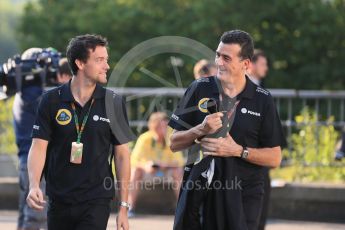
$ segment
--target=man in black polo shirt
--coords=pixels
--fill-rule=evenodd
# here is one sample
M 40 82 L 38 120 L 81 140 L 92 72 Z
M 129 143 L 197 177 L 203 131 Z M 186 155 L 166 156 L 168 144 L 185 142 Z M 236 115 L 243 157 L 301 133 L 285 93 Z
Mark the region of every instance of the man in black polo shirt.
M 253 54 L 253 42 L 251 37 L 248 33 L 238 30 L 223 33 L 216 54 L 217 76 L 194 81 L 188 89 L 171 118 L 169 125 L 175 130 L 171 137 L 171 150 L 176 151 L 189 148 L 189 161 L 185 169 L 184 179 L 175 216 L 174 229 L 204 229 L 221 230 L 226 229 L 247 230 L 256 230 L 262 202 L 263 188 L 263 178 L 262 174 L 263 166 L 272 167 L 278 167 L 281 161 L 281 146 L 284 142 L 281 124 L 272 98 L 269 92 L 251 82 L 245 74 Z M 211 106 L 216 107 L 213 114 L 209 114 Z M 216 102 L 216 106 L 209 102 Z M 199 159 L 200 151 L 202 157 Z
M 42 97 L 37 114 L 36 121 L 33 127 L 33 142 L 29 154 L 28 163 L 30 190 L 27 200 L 28 204 L 33 208 L 40 210 L 45 202 L 39 184 L 43 168 L 47 184 L 46 191 L 49 198 L 48 219 L 48 228 L 60 230 L 75 229 L 106 229 L 110 211 L 110 200 L 115 194 L 110 160 L 115 153 L 116 174 L 118 180 L 121 184 L 120 189 L 120 206 L 117 221 L 117 229 L 128 229 L 127 209 L 128 187 L 130 175 L 130 158 L 129 149 L 127 143 L 131 140 L 121 135 L 114 135 L 110 125 L 111 119 L 107 113 L 106 102 L 106 95 L 111 94 L 114 102 L 117 95 L 98 84 L 107 82 L 106 74 L 109 68 L 107 49 L 107 42 L 104 38 L 94 35 L 83 35 L 72 38 L 67 48 L 67 56 L 70 67 L 74 76 L 70 82 L 47 92 Z M 123 111 L 124 123 L 128 126 L 124 102 L 115 109 Z

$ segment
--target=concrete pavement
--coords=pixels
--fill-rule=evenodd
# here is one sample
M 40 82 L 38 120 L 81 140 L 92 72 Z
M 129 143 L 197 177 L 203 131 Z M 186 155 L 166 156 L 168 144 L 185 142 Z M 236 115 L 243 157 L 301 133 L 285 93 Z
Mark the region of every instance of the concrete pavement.
M 345 224 L 318 223 L 316 222 L 292 221 L 280 220 L 270 220 L 267 227 L 267 230 L 303 230 L 307 229 L 320 230 L 341 230 L 345 229 Z M 140 215 L 140 216 L 130 219 L 130 230 L 159 230 L 163 229 L 167 230 L 172 229 L 173 221 L 173 216 L 146 215 Z M 17 211 L 6 211 L 2 210 L 0 213 L 0 230 L 16 230 Z M 115 216 L 116 215 L 112 214 L 109 220 L 108 229 L 115 229 Z

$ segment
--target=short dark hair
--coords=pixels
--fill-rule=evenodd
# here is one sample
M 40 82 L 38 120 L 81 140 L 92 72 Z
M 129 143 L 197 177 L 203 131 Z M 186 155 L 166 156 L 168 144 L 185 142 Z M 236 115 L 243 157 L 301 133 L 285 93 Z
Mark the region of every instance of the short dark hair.
M 61 75 L 65 74 L 71 76 L 72 76 L 72 73 L 70 68 L 68 62 L 67 58 L 62 58 L 61 60 L 60 58 L 59 64 L 58 71 Z
M 99 35 L 87 34 L 83 35 L 77 36 L 71 39 L 67 47 L 66 55 L 72 72 L 74 75 L 78 73 L 78 68 L 74 61 L 77 59 L 86 62 L 89 57 L 89 54 L 90 50 L 94 51 L 97 46 L 107 46 L 108 44 L 107 39 Z
M 193 71 L 195 77 L 206 76 L 210 76 L 211 74 L 211 70 L 212 68 L 216 68 L 216 66 L 214 62 L 206 60 L 207 59 L 200 59 L 195 65 Z
M 253 54 L 252 61 L 254 64 L 258 59 L 259 57 L 263 57 L 267 59 L 267 57 L 263 50 L 257 49 L 255 49 Z
M 239 30 L 233 30 L 225 32 L 224 32 L 219 41 L 225 44 L 236 44 L 240 45 L 241 49 L 240 54 L 239 54 L 242 59 L 252 59 L 254 48 L 253 40 L 249 33 Z

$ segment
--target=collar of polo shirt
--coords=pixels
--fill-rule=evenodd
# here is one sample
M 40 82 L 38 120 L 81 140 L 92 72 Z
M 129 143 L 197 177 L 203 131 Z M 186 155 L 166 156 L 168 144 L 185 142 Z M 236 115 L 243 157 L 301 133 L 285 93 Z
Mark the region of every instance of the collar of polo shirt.
M 66 102 L 70 102 L 74 101 L 74 99 L 71 90 L 70 83 L 71 85 L 71 79 L 69 82 L 63 85 L 62 84 L 61 91 L 59 94 L 60 96 L 62 101 Z M 100 99 L 105 97 L 106 91 L 106 89 L 100 85 L 98 84 L 96 84 L 96 87 L 92 95 L 92 98 L 96 99 Z
M 251 99 L 254 97 L 256 89 L 256 85 L 251 81 L 247 75 L 246 76 L 246 84 L 244 90 L 237 95 L 237 99 L 248 98 L 246 99 Z M 223 94 L 223 89 L 221 86 L 220 80 L 216 77 L 215 76 L 217 87 L 218 85 L 217 89 L 215 86 L 212 90 L 214 91 L 212 92 L 214 95 Z

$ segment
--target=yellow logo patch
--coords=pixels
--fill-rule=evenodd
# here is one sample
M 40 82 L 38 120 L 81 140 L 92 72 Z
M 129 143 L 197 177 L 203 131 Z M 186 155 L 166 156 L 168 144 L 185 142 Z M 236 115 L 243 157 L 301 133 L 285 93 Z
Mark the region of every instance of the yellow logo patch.
M 69 110 L 65 109 L 59 109 L 57 113 L 56 118 L 57 123 L 61 125 L 65 125 L 69 124 L 72 118 L 71 112 Z
M 203 98 L 199 101 L 198 106 L 199 110 L 204 113 L 208 113 L 207 106 L 207 100 L 208 102 L 209 98 Z

